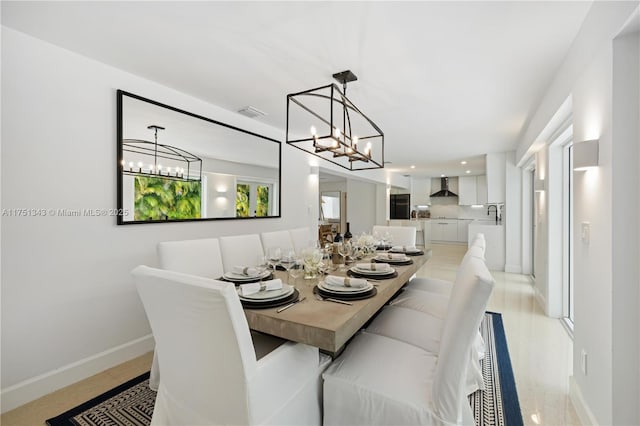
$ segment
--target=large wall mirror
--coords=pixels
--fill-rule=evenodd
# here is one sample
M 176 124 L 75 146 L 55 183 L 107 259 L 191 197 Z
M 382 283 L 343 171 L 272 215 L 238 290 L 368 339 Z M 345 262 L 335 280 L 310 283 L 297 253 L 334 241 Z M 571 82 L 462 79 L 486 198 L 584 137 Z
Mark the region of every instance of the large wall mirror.
M 118 116 L 118 162 L 117 166 L 118 186 L 118 224 L 133 224 L 200 220 L 280 217 L 281 145 L 279 141 L 119 90 L 117 94 Z

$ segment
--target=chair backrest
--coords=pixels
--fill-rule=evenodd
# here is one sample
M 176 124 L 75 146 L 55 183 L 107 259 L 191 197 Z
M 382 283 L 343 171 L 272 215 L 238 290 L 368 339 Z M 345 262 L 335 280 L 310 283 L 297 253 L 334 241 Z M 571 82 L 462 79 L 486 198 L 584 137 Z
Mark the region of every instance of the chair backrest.
M 486 242 L 485 237 L 483 233 L 477 233 L 474 238 L 469 247 L 475 247 L 473 246 L 480 247 L 482 250 L 484 256 L 484 252 L 486 248 Z
M 217 238 L 210 238 L 208 239 L 200 239 L 164 242 L 160 242 L 157 247 L 158 255 L 161 269 L 176 271 L 193 275 L 211 278 L 218 278 L 224 273 L 219 242 Z
M 405 226 L 385 226 L 375 225 L 372 230 L 373 235 L 377 235 L 382 236 L 386 231 L 391 237 L 391 245 L 411 246 L 415 246 L 416 242 L 416 228 L 411 226 L 403 227 Z
M 494 286 L 493 278 L 481 259 L 472 256 L 463 261 L 459 270 L 452 291 L 443 328 L 440 347 L 432 391 L 434 406 L 439 416 L 447 422 L 459 424 L 464 403 L 467 404 L 465 385 L 466 371 L 469 361 L 469 355 L 489 298 Z
M 280 231 L 266 232 L 261 234 L 262 247 L 264 252 L 267 253 L 270 248 L 281 248 L 283 255 L 290 250 L 294 250 L 294 247 L 289 231 L 284 231 Z
M 303 249 L 309 246 L 311 242 L 315 242 L 315 237 L 311 233 L 310 228 L 306 227 L 301 228 L 297 228 L 289 230 L 290 236 L 296 253 L 300 254 Z
M 231 272 L 234 266 L 251 266 L 257 264 L 258 256 L 263 256 L 264 252 L 260 238 L 258 234 L 219 237 L 219 241 L 222 255 L 223 267 L 225 272 Z
M 160 369 L 162 373 L 158 393 L 163 407 L 162 420 L 172 424 L 248 424 L 251 416 L 249 412 L 247 383 L 256 371 L 256 360 L 249 330 L 234 284 L 190 275 L 142 266 L 138 266 L 132 272 L 155 339 Z

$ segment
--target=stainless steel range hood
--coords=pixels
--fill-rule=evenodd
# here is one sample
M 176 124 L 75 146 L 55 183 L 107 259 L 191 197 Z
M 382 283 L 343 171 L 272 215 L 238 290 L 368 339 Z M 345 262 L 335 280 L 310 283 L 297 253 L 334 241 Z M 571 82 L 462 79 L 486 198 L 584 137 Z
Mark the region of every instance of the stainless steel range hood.
M 429 196 L 432 197 L 458 197 L 458 195 L 448 190 L 448 178 L 446 177 L 442 177 L 441 180 L 441 190 L 434 193 Z

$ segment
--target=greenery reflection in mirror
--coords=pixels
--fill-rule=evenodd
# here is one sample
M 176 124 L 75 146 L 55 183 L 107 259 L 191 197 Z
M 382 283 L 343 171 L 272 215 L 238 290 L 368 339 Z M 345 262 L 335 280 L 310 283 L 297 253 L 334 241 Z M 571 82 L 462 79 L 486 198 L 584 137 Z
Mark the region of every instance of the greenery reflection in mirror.
M 118 208 L 123 214 L 118 217 L 118 224 L 224 219 L 280 217 L 280 175 L 281 145 L 279 141 L 122 91 L 118 91 Z

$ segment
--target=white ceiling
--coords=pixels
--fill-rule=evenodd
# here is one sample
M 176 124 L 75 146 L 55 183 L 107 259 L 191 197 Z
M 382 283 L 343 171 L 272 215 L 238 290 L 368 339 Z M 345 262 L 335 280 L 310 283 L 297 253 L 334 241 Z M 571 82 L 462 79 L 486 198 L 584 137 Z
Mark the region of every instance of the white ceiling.
M 286 94 L 332 83 L 332 74 L 350 68 L 360 79 L 348 86 L 348 97 L 384 130 L 388 168 L 414 176 L 460 175 L 473 165 L 472 174 L 483 173 L 482 154 L 515 149 L 520 132 L 536 108 L 577 33 L 592 2 L 579 1 L 482 2 L 156 2 L 2 2 L 2 24 L 234 111 L 251 104 L 269 115 L 259 119 L 281 129 L 285 128 Z M 468 166 L 459 165 L 460 160 L 471 160 Z

